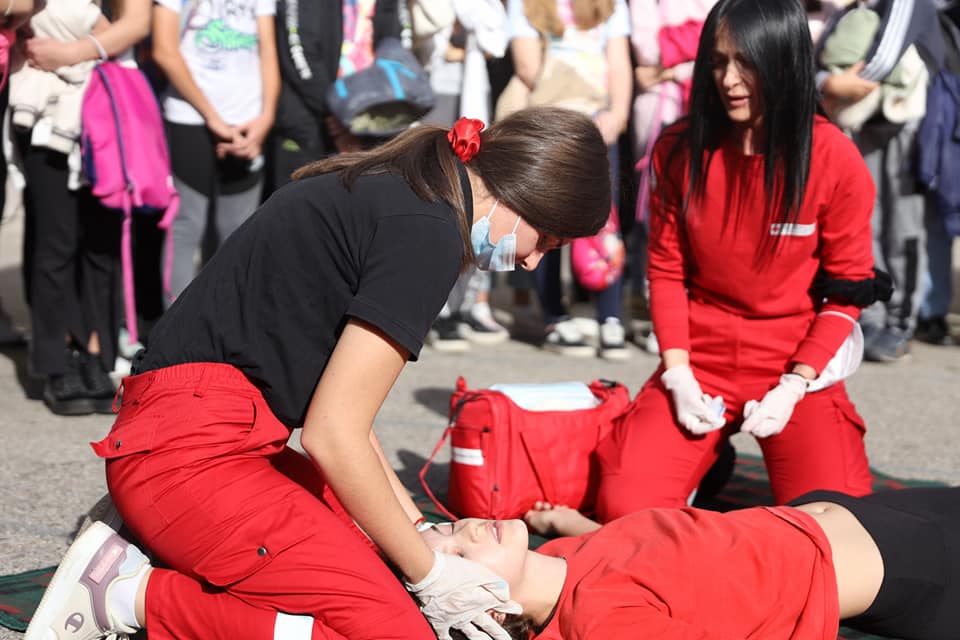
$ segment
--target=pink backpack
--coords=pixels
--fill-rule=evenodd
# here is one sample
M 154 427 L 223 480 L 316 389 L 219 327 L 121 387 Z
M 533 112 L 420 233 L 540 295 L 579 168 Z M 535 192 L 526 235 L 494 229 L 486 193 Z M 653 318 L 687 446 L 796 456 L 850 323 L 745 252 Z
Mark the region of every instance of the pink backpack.
M 126 324 L 131 344 L 138 340 L 136 317 L 131 242 L 131 221 L 133 212 L 159 216 L 157 226 L 168 231 L 179 209 L 179 197 L 173 185 L 165 133 L 156 98 L 145 76 L 139 69 L 126 67 L 110 60 L 95 66 L 83 99 L 81 146 L 84 172 L 93 193 L 106 208 L 120 210 L 124 213 L 121 247 Z M 172 234 L 167 233 L 164 287 L 169 292 Z
M 625 260 L 625 247 L 620 233 L 618 211 L 615 205 L 611 207 L 607 223 L 597 235 L 574 239 L 571 246 L 572 271 L 577 281 L 588 291 L 602 291 L 619 278 L 623 271 Z
M 0 91 L 5 86 L 9 76 L 10 53 L 16 41 L 16 31 L 12 29 L 0 29 L 0 67 L 2 67 L 2 80 L 0 80 Z

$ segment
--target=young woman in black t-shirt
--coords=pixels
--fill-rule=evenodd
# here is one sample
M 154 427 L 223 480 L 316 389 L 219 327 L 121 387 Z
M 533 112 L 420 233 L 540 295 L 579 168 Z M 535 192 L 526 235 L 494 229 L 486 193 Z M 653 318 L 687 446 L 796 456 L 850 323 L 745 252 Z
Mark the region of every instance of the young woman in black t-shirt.
M 590 119 L 562 109 L 540 108 L 521 111 L 482 131 L 480 121 L 462 119 L 450 130 L 419 126 L 374 151 L 342 155 L 306 166 L 236 231 L 158 323 L 123 386 L 119 414 L 110 435 L 93 447 L 105 459 L 109 490 L 127 528 L 169 569 L 153 569 L 142 554 L 101 523 L 76 541 L 56 574 L 26 637 L 45 637 L 49 629 L 78 628 L 87 639 L 146 627 L 151 638 L 281 638 L 420 639 L 466 629 L 471 637 L 506 637 L 487 611 L 517 612 L 504 582 L 485 568 L 456 556 L 432 552 L 416 531 L 422 517 L 385 458 L 372 429 L 373 420 L 408 358 L 416 359 L 424 338 L 462 267 L 472 262 L 489 269 L 534 268 L 545 252 L 571 238 L 597 233 L 611 206 L 605 145 Z M 422 604 L 422 615 L 373 549 L 394 563 Z M 286 446 L 291 428 L 298 427 L 308 459 Z

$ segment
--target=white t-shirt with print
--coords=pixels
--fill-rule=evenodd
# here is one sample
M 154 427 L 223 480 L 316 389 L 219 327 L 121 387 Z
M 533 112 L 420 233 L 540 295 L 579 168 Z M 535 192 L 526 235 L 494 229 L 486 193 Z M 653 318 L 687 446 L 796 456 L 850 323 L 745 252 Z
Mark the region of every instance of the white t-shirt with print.
M 156 3 L 181 15 L 180 52 L 188 67 L 195 82 L 219 114 L 229 125 L 240 125 L 258 116 L 262 109 L 262 88 L 257 23 L 257 17 L 275 15 L 276 0 L 155 0 Z M 162 100 L 164 116 L 168 121 L 180 124 L 204 124 L 202 116 L 171 85 L 166 91 Z

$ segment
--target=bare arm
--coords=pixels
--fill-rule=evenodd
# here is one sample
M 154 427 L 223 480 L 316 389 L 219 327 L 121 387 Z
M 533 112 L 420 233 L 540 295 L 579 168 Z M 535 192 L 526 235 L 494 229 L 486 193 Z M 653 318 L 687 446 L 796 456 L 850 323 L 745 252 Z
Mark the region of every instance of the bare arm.
M 258 46 L 260 63 L 262 94 L 262 105 L 260 115 L 236 127 L 239 134 L 232 145 L 223 145 L 222 151 L 247 159 L 253 159 L 261 154 L 263 144 L 275 120 L 276 107 L 280 89 L 280 80 L 274 21 L 274 16 L 257 16 Z
M 828 112 L 832 112 L 841 106 L 859 101 L 879 86 L 877 82 L 862 78 L 859 74 L 864 69 L 865 63 L 861 61 L 840 73 L 827 75 L 821 86 L 821 90 L 824 107 Z
M 609 109 L 597 115 L 595 119 L 607 145 L 615 144 L 621 133 L 626 129 L 633 93 L 633 75 L 631 67 L 628 38 L 624 36 L 610 38 L 606 46 L 606 56 L 608 68 Z
M 313 394 L 301 435 L 302 446 L 320 469 L 338 498 L 357 523 L 411 582 L 419 581 L 428 573 L 434 563 L 434 555 L 412 525 L 411 516 L 397 498 L 390 476 L 384 469 L 386 464 L 371 435 L 373 421 L 407 360 L 408 352 L 376 328 L 356 320 L 350 320 L 343 332 Z
M 661 354 L 661 359 L 665 369 L 669 369 L 676 366 L 689 365 L 690 359 L 688 350 L 676 348 L 664 350 Z
M 515 37 L 510 42 L 510 49 L 514 65 L 515 74 L 528 88 L 533 89 L 540 74 L 543 61 L 542 45 L 539 38 L 521 37 Z
M 269 117 L 271 125 L 275 117 L 277 103 L 280 91 L 280 79 L 275 28 L 273 16 L 258 16 L 257 22 L 263 101 L 261 114 Z
M 102 17 L 92 31 L 108 57 L 117 56 L 145 38 L 150 33 L 151 0 L 125 0 L 120 16 L 112 23 Z M 86 61 L 100 59 L 101 53 L 91 38 L 83 38 L 69 42 L 63 42 L 46 38 L 30 38 L 26 44 L 27 59 L 32 66 L 48 71 Z
M 380 460 L 382 467 L 386 473 L 392 489 L 410 521 L 415 522 L 422 517 L 422 514 L 415 504 L 409 493 L 390 464 L 374 431 L 371 429 L 370 438 L 371 442 Z
M 221 140 L 232 140 L 234 136 L 233 130 L 223 120 L 196 83 L 180 51 L 180 18 L 178 13 L 162 6 L 156 5 L 153 11 L 153 57 L 156 63 L 165 74 L 172 85 L 186 101 L 192 105 L 204 119 L 208 128 Z

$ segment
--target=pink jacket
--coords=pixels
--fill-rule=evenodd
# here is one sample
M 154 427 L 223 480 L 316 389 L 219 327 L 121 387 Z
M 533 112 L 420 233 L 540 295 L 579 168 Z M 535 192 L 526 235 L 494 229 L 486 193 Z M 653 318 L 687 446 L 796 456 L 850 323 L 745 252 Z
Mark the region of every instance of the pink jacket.
M 632 25 L 631 40 L 638 64 L 647 65 L 661 64 L 661 53 L 658 41 L 658 35 L 662 27 L 678 28 L 685 24 L 693 21 L 702 23 L 717 0 L 671 0 L 658 3 L 658 0 L 631 0 L 630 7 Z

